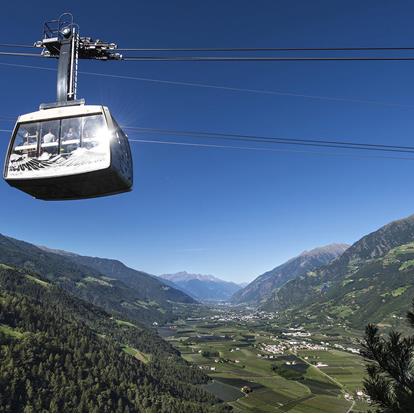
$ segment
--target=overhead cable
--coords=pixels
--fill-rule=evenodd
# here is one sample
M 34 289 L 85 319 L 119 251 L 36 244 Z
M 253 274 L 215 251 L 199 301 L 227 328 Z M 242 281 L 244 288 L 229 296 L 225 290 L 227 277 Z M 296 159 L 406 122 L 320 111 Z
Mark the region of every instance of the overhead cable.
M 27 53 L 21 52 L 23 53 L 17 52 L 0 52 L 0 55 L 9 56 L 27 57 L 39 57 L 43 58 L 44 56 L 38 53 Z
M 324 96 L 318 95 L 303 94 L 291 92 L 278 91 L 272 90 L 243 88 L 228 86 L 196 82 L 180 81 L 176 81 L 136 76 L 126 75 L 121 75 L 97 72 L 79 71 L 79 74 L 128 80 L 132 80 L 145 82 L 165 84 L 179 86 L 183 86 L 223 90 L 256 94 L 298 97 L 320 100 L 324 100 L 344 102 L 348 102 L 386 106 L 414 108 L 414 105 L 403 104 L 397 103 L 371 100 Z M 43 66 L 37 66 L 31 65 L 0 62 L 0 66 L 6 66 L 40 70 L 51 71 L 56 71 L 56 69 Z
M 224 61 L 229 62 L 238 62 L 279 61 L 413 61 L 414 57 L 382 57 L 378 56 L 376 57 L 354 56 L 348 57 L 280 57 L 268 56 L 256 57 L 240 56 L 236 57 L 232 56 L 224 56 L 226 57 L 218 56 L 126 56 L 121 59 L 127 61 L 164 61 L 187 62 L 199 62 L 201 61 L 216 62 Z
M 209 132 L 207 131 L 190 131 L 163 129 L 133 127 L 123 126 L 124 129 L 128 129 L 139 132 L 155 134 L 178 135 L 196 137 L 242 141 L 276 144 L 295 145 L 334 148 L 339 148 L 372 151 L 398 152 L 407 153 L 414 153 L 414 147 L 410 146 L 402 146 L 378 144 L 352 142 L 348 141 L 332 141 L 324 140 L 302 139 L 263 136 Z
M 414 158 L 390 156 L 372 155 L 368 155 L 360 154 L 356 155 L 347 153 L 329 152 L 297 150 L 287 149 L 285 148 L 281 149 L 257 147 L 236 146 L 215 144 L 193 143 L 189 142 L 167 141 L 154 140 L 132 139 L 129 138 L 129 142 L 136 143 L 156 144 L 167 145 L 172 145 L 193 147 L 208 148 L 229 149 L 254 151 L 292 153 L 307 154 L 312 155 L 335 156 L 343 157 L 360 158 L 364 159 L 368 158 L 375 159 L 388 159 L 393 160 L 414 161 Z
M 136 48 L 132 47 L 122 48 L 117 47 L 116 50 L 123 51 L 157 52 L 234 52 L 274 52 L 303 51 L 405 51 L 414 50 L 414 47 L 409 46 L 397 47 L 371 47 L 358 46 L 354 47 L 184 47 L 150 48 L 142 47 Z M 37 47 L 33 44 L 0 43 L 0 47 L 32 48 Z
M 172 129 L 151 128 L 131 126 L 127 126 L 123 125 L 122 128 L 126 130 L 130 130 L 134 132 L 154 134 L 177 135 L 196 138 L 219 139 L 247 142 L 251 142 L 282 145 L 292 145 L 331 148 L 370 151 L 394 152 L 405 153 L 414 153 L 414 146 L 393 145 L 359 142 L 316 139 L 305 139 L 281 137 L 239 134 L 204 131 L 178 130 Z M 12 120 L 12 117 L 0 116 L 0 119 Z
M 33 48 L 36 46 L 32 45 L 28 45 L 16 44 L 4 43 L 0 43 L 0 47 L 5 47 L 28 48 Z
M 348 153 L 314 151 L 300 150 L 296 150 L 285 148 L 273 148 L 237 146 L 229 145 L 199 143 L 183 142 L 176 141 L 146 140 L 142 139 L 128 138 L 128 141 L 132 143 L 157 144 L 166 145 L 173 145 L 190 147 L 209 148 L 226 149 L 271 152 L 294 153 L 314 155 L 333 156 L 360 158 L 364 159 L 368 158 L 375 159 L 384 159 L 408 161 L 414 161 L 414 158 L 379 155 L 372 155 L 360 154 L 356 155 Z M 11 133 L 13 130 L 4 129 L 0 129 L 0 132 Z
M 265 47 L 237 47 L 233 48 L 117 48 L 117 50 L 122 51 L 158 52 L 234 52 L 256 52 L 285 51 L 389 51 L 393 50 L 397 51 L 406 50 L 414 50 L 414 47 L 323 47 L 319 48 L 315 47 L 289 47 L 285 48 Z

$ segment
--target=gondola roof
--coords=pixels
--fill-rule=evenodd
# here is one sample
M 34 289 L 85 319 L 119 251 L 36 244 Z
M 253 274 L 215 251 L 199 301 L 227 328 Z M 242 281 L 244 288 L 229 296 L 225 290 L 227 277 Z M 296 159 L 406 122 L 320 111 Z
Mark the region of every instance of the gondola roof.
M 102 106 L 96 105 L 74 105 L 72 106 L 63 106 L 52 108 L 44 109 L 19 116 L 17 122 L 21 123 L 26 122 L 44 121 L 69 117 L 84 116 L 98 114 L 102 113 Z

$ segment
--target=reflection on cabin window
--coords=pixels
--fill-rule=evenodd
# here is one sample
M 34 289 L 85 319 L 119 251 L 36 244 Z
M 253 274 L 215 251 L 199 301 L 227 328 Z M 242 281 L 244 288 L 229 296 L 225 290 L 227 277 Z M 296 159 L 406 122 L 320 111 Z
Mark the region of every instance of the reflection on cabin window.
M 108 139 L 106 123 L 103 114 L 97 115 L 67 118 L 60 120 L 51 120 L 20 124 L 14 139 L 12 150 L 12 154 L 22 156 L 25 158 L 38 158 L 41 160 L 47 160 L 52 157 L 58 155 L 67 156 L 71 154 L 79 148 L 92 149 Z
M 40 159 L 44 158 L 47 159 L 50 155 L 54 155 L 58 154 L 59 141 L 60 129 L 60 120 L 53 120 L 53 121 L 40 122 L 40 135 L 41 139 L 40 146 Z
M 60 154 L 69 154 L 73 152 L 80 147 L 81 129 L 81 118 L 70 118 L 61 120 L 61 141 Z
M 21 125 L 18 130 L 14 140 L 13 147 L 13 153 L 21 155 L 25 157 L 37 157 L 38 135 L 38 123 L 27 123 Z
M 93 116 L 85 117 L 84 116 L 83 123 L 82 146 L 89 149 L 94 147 L 98 145 L 100 140 L 104 140 L 104 136 L 107 132 L 104 117 L 100 115 Z

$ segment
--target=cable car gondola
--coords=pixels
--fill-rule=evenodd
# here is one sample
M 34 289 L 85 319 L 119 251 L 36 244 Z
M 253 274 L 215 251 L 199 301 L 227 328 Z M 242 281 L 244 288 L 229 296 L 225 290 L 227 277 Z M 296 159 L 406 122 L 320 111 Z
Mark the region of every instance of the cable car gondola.
M 11 185 L 37 198 L 45 200 L 59 200 L 88 198 L 121 193 L 131 189 L 133 179 L 131 154 L 128 139 L 105 106 L 81 105 L 54 107 L 23 115 L 18 118 L 7 153 L 3 178 Z
M 81 38 L 77 32 L 78 27 L 73 21 L 73 16 L 69 13 L 64 13 L 59 19 L 44 23 L 43 39 L 35 44 L 43 48 L 42 55 L 46 57 L 58 58 L 57 95 L 57 103 L 40 105 L 39 111 L 19 116 L 16 123 L 5 159 L 4 178 L 8 184 L 42 200 L 61 200 L 89 198 L 117 194 L 131 190 L 133 179 L 132 157 L 127 137 L 117 123 L 106 106 L 85 105 L 84 100 L 76 100 L 76 93 L 78 58 L 105 60 L 116 60 L 122 57 L 113 51 L 117 45 L 87 38 Z

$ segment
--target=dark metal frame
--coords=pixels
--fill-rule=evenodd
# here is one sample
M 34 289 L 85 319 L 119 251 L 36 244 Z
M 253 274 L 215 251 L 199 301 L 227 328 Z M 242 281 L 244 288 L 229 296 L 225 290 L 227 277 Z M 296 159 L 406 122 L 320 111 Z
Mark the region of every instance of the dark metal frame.
M 35 43 L 35 46 L 42 48 L 42 55 L 46 57 L 57 58 L 58 62 L 57 87 L 57 103 L 45 104 L 40 105 L 40 109 L 46 109 L 59 106 L 76 105 L 83 104 L 85 100 L 76 100 L 78 58 L 79 59 L 112 60 L 118 60 L 122 59 L 122 55 L 116 52 L 117 46 L 115 43 L 109 43 L 87 37 L 80 37 L 79 32 L 79 27 L 74 21 L 72 13 L 64 13 L 57 19 L 45 22 L 43 28 L 43 39 Z
M 44 39 L 49 39 L 57 37 L 58 38 L 62 38 L 62 30 L 66 27 L 72 27 L 74 24 L 73 14 L 69 13 L 62 13 L 58 19 L 48 21 L 44 23 L 43 31 L 43 35 Z

